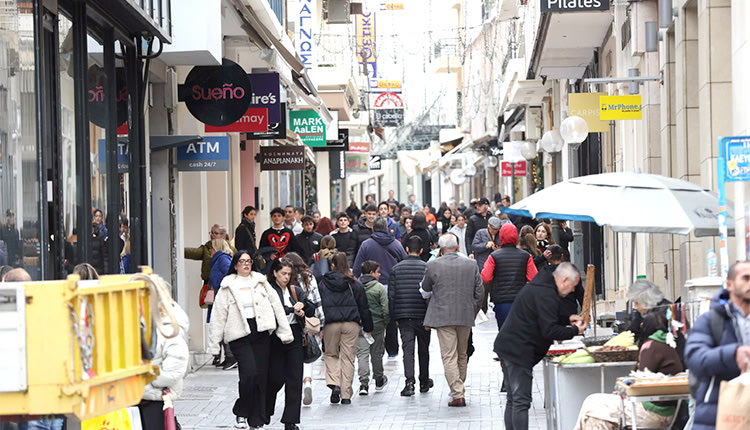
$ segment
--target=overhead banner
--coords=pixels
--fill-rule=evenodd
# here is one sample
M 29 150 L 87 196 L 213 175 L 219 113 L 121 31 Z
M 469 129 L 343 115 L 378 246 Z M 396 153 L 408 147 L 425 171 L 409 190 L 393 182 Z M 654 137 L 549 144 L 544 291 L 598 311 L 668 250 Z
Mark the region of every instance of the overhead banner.
M 345 151 L 334 151 L 330 153 L 329 165 L 330 167 L 330 179 L 335 180 L 346 179 L 346 172 Z
M 244 115 L 248 108 L 252 94 L 250 81 L 244 70 L 236 63 L 224 58 L 221 66 L 194 66 L 187 76 L 184 84 L 178 86 L 178 100 L 184 102 L 191 113 L 194 117 L 205 124 L 213 126 L 225 126 L 234 123 Z
M 598 11 L 609 11 L 610 7 L 610 3 L 609 0 L 541 0 L 541 12 L 575 12 Z
M 600 119 L 600 96 L 607 96 L 607 93 L 572 93 L 568 95 L 569 115 L 574 115 L 583 118 L 586 122 L 590 132 L 609 132 L 609 123 Z
M 229 136 L 206 136 L 203 141 L 184 145 L 177 148 L 177 167 L 179 171 L 229 171 Z
M 732 136 L 721 138 L 721 145 L 724 146 L 724 151 L 726 163 L 726 171 L 725 180 L 733 182 L 738 181 L 750 181 L 750 136 Z
M 403 125 L 404 119 L 404 108 L 390 108 L 388 109 L 377 109 L 373 110 L 375 117 L 375 122 L 376 126 L 387 127 L 397 127 Z
M 305 155 L 305 148 L 302 146 L 260 146 L 259 153 L 256 159 L 259 163 L 262 171 L 277 170 L 303 170 L 305 163 L 304 159 Z
M 617 120 L 642 119 L 642 99 L 641 95 L 625 95 L 623 96 L 599 96 L 600 112 L 600 120 Z
M 326 146 L 326 128 L 325 124 L 319 116 L 317 112 L 313 110 L 297 110 L 289 112 L 290 129 L 298 135 L 304 144 L 313 147 Z
M 316 64 L 315 52 L 316 44 L 314 36 L 314 31 L 317 26 L 317 10 L 316 8 L 317 2 L 308 0 L 297 0 L 291 3 L 290 7 L 296 12 L 295 29 L 295 46 L 296 50 L 299 54 L 303 64 L 307 70 L 314 68 Z M 289 17 L 294 20 L 294 16 Z
M 234 123 L 224 126 L 217 127 L 206 124 L 204 126 L 205 132 L 258 132 L 267 133 L 269 124 L 268 117 L 268 109 L 264 108 L 249 108 L 239 120 Z
M 376 81 L 378 76 L 377 70 L 376 47 L 376 38 L 375 15 L 374 11 L 366 14 L 357 14 L 355 20 L 357 55 L 358 63 L 366 66 L 368 78 L 370 82 Z

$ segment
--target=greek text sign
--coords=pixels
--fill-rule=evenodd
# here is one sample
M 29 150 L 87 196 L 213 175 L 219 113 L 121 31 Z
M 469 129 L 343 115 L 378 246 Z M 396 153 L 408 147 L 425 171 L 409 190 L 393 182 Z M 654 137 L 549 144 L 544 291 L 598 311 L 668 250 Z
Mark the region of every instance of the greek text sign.
M 750 136 L 730 136 L 721 139 L 721 144 L 725 147 L 726 173 L 725 181 L 750 181 Z
M 305 148 L 302 146 L 261 146 L 259 150 L 257 161 L 260 163 L 261 171 L 276 170 L 304 170 L 304 163 Z
M 541 12 L 570 12 L 593 11 L 608 11 L 610 8 L 609 0 L 541 0 Z
M 357 14 L 355 23 L 356 31 L 357 57 L 359 64 L 366 64 L 367 70 L 368 78 L 373 79 L 378 77 L 377 70 L 377 60 L 375 54 L 376 35 L 375 24 L 375 13 L 371 12 L 366 14 Z
M 308 71 L 315 66 L 315 45 L 314 30 L 317 26 L 316 18 L 317 14 L 316 1 L 310 0 L 298 0 L 289 6 L 295 8 L 297 19 L 296 23 L 295 47 L 302 60 L 302 63 Z
M 317 112 L 313 110 L 301 110 L 299 111 L 292 111 L 289 113 L 290 123 L 290 129 L 300 136 L 301 141 L 310 147 L 321 146 L 326 146 L 326 128 L 325 124 L 319 116 Z
M 184 145 L 177 148 L 177 168 L 181 171 L 225 171 L 229 170 L 229 136 L 211 136 L 205 137 L 203 141 Z
M 627 95 L 623 96 L 599 96 L 600 112 L 600 120 L 615 120 L 638 119 L 642 119 L 642 99 L 641 95 Z

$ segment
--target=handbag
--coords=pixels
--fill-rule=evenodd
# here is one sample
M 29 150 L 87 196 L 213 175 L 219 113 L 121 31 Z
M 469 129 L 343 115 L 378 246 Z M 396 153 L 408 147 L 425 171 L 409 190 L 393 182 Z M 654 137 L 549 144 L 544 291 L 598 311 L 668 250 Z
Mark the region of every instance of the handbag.
M 316 338 L 307 329 L 309 320 L 314 319 L 314 321 L 310 321 L 310 326 L 317 322 L 317 330 L 320 331 L 320 320 L 315 317 L 302 317 L 301 320 L 304 329 L 302 337 L 303 357 L 303 363 L 311 363 L 319 359 L 322 354 L 322 352 Z M 295 302 L 299 302 L 296 292 L 295 287 L 290 285 L 290 292 Z
M 306 333 L 315 334 L 319 333 L 321 330 L 321 322 L 319 318 L 315 317 L 307 317 L 304 319 L 305 325 L 304 329 Z
M 209 287 L 207 283 L 202 286 L 202 287 L 199 294 L 199 306 L 202 308 L 208 308 L 209 304 L 213 303 L 213 299 L 210 303 L 206 303 L 205 300 L 209 290 L 213 291 L 213 289 Z
M 213 305 L 215 298 L 215 290 L 212 288 L 210 286 L 204 298 L 204 304 L 209 305 Z

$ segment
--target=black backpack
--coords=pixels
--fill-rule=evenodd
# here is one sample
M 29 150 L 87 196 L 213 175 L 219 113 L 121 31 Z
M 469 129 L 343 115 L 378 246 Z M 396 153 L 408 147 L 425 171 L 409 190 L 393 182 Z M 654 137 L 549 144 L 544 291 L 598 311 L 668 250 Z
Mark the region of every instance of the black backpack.
M 719 312 L 712 308 L 708 313 L 710 330 L 714 345 L 718 345 L 721 340 L 725 319 Z M 694 375 L 692 372 L 688 372 L 690 392 L 693 399 L 696 399 L 697 390 L 700 381 Z

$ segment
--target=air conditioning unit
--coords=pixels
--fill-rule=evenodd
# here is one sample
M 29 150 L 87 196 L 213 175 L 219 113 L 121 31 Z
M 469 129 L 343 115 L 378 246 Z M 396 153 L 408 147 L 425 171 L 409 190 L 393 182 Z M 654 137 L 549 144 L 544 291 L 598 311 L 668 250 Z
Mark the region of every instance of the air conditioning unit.
M 350 0 L 326 0 L 324 8 L 324 15 L 325 19 L 328 24 L 346 24 L 350 23 Z

